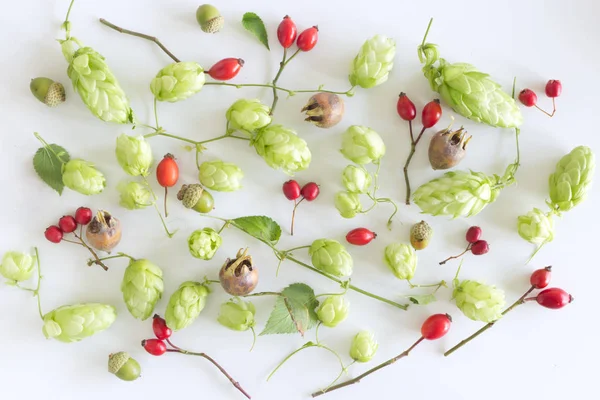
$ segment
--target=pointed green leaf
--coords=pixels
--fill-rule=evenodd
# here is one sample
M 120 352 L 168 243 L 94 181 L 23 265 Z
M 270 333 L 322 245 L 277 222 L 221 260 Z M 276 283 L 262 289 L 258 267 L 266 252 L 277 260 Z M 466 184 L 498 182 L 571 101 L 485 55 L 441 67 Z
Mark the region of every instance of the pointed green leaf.
M 265 47 L 270 50 L 268 39 L 268 35 L 264 24 L 261 18 L 256 14 L 252 12 L 248 12 L 243 15 L 242 23 L 245 29 L 254 34 Z
M 271 218 L 264 216 L 248 216 L 234 219 L 230 222 L 237 228 L 256 238 L 260 239 L 276 244 L 281 236 L 281 227 Z
M 62 147 L 55 144 L 51 144 L 47 147 L 42 147 L 38 149 L 33 158 L 33 165 L 36 172 L 42 180 L 61 195 L 64 188 L 64 185 L 62 179 L 62 165 L 70 160 L 70 157 L 67 151 Z
M 318 323 L 318 319 L 315 309 L 319 303 L 316 299 L 314 292 L 308 285 L 301 283 L 294 283 L 284 289 L 278 297 L 265 327 L 259 335 L 276 334 L 285 334 L 298 332 L 303 336 L 304 332 L 314 327 Z

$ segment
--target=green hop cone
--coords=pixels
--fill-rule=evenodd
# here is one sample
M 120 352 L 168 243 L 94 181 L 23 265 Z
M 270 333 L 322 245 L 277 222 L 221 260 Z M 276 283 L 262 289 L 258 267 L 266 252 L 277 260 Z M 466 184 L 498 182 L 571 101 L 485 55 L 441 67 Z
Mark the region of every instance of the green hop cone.
M 172 295 L 168 303 L 165 315 L 165 319 L 168 326 L 175 331 L 183 329 L 190 325 L 199 315 L 205 306 L 207 297 L 210 292 L 209 288 L 205 285 L 197 282 L 188 281 L 181 284 L 179 288 Z
M 352 274 L 353 264 L 353 259 L 342 244 L 337 241 L 329 239 L 318 239 L 313 242 L 309 249 L 309 253 L 313 266 L 319 270 L 335 276 L 349 276 Z
M 465 63 L 447 63 L 445 59 L 439 57 L 439 52 L 437 45 L 428 43 L 419 47 L 419 55 L 420 61 L 425 63 L 423 73 L 428 80 L 432 89 L 440 94 L 441 98 L 457 113 L 476 122 L 481 122 L 494 127 L 516 128 L 522 124 L 523 116 L 515 100 L 500 87 L 488 74 L 480 72 L 472 65 Z
M 302 138 L 298 137 L 293 130 L 286 128 L 281 125 L 270 125 L 258 131 L 252 143 L 258 155 L 262 157 L 271 168 L 283 170 L 286 174 L 290 175 L 308 168 L 311 160 L 311 153 L 306 142 Z
M 349 313 L 349 303 L 343 295 L 331 295 L 326 298 L 319 306 L 316 311 L 318 318 L 322 324 L 328 327 L 334 327 L 346 319 Z
M 455 281 L 454 284 L 453 298 L 456 302 L 457 307 L 470 319 L 487 323 L 495 321 L 501 317 L 505 302 L 505 296 L 504 291 L 498 289 L 494 286 L 471 280 L 464 280 L 460 282 Z
M 28 280 L 32 275 L 34 268 L 36 257 L 29 254 L 14 251 L 10 251 L 5 253 L 2 259 L 2 263 L 0 265 L 0 274 L 5 278 L 11 282 L 19 282 Z
M 365 330 L 360 332 L 353 338 L 350 349 L 350 355 L 352 359 L 358 362 L 365 363 L 371 360 L 375 355 L 378 348 L 378 344 L 373 333 Z
M 217 321 L 222 325 L 233 330 L 244 331 L 254 327 L 255 323 L 255 316 L 256 310 L 254 305 L 250 302 L 247 302 L 237 297 L 221 305 L 219 314 Z
M 175 102 L 184 100 L 197 93 L 201 90 L 205 82 L 205 76 L 203 68 L 197 62 L 177 62 L 171 64 L 160 70 L 150 84 L 150 88 L 157 100 L 162 101 Z
M 131 136 L 123 134 L 117 138 L 116 147 L 116 155 L 118 163 L 127 174 L 134 176 L 147 176 L 153 162 L 153 158 L 151 146 L 145 139 L 143 135 L 137 136 Z
M 129 210 L 142 209 L 152 205 L 154 200 L 152 193 L 146 185 L 135 181 L 131 181 L 127 182 L 122 182 L 116 187 L 120 194 L 120 200 L 119 204 L 123 207 Z
M 394 243 L 387 246 L 384 251 L 384 262 L 397 278 L 403 280 L 411 280 L 414 276 L 417 265 L 417 255 L 415 250 L 411 245 L 400 243 Z
M 349 80 L 352 86 L 360 86 L 364 88 L 371 88 L 387 81 L 389 73 L 393 66 L 393 62 L 396 51 L 396 45 L 394 40 L 383 35 L 378 34 L 364 42 L 358 54 L 354 59 L 351 66 L 351 71 L 349 76 Z
M 550 204 L 553 209 L 559 211 L 568 211 L 586 199 L 588 191 L 591 185 L 593 178 L 595 166 L 595 158 L 590 148 L 586 146 L 578 146 L 569 153 L 561 158 L 557 165 L 554 173 L 550 176 L 549 180 Z
M 232 163 L 224 162 L 220 160 L 202 162 L 199 168 L 199 179 L 202 185 L 207 188 L 212 190 L 226 192 L 236 191 L 242 188 L 241 181 L 244 176 L 244 174 L 240 167 Z
M 75 49 L 77 43 L 76 39 L 72 38 L 61 42 L 63 53 L 69 64 L 67 73 L 72 82 L 74 90 L 78 93 L 86 106 L 95 116 L 106 122 L 113 122 L 123 124 L 132 123 L 134 119 L 134 114 L 130 106 L 129 101 L 118 81 L 109 68 L 104 57 L 90 47 L 82 47 L 76 50 Z
M 152 315 L 156 304 L 161 297 L 164 289 L 163 276 L 162 270 L 148 260 L 143 259 L 132 260 L 126 269 L 121 286 L 124 301 L 129 311 L 133 317 L 144 321 Z
M 63 165 L 63 171 L 62 180 L 64 185 L 73 190 L 85 195 L 92 195 L 100 193 L 103 191 L 106 185 L 106 181 L 104 176 L 100 171 L 95 168 L 93 163 L 80 159 L 72 159 Z
M 434 215 L 446 215 L 454 218 L 474 216 L 480 212 L 488 205 L 495 201 L 502 187 L 497 176 L 489 176 L 485 174 L 471 171 L 451 171 L 445 173 L 442 177 L 434 179 L 420 186 L 413 194 L 413 200 L 420 208 L 423 213 Z
M 272 120 L 269 107 L 263 104 L 257 99 L 239 99 L 230 106 L 226 113 L 226 118 L 231 129 L 242 131 L 248 133 L 250 133 L 260 129 L 270 124 Z
M 342 148 L 340 150 L 344 157 L 353 162 L 361 165 L 379 162 L 384 155 L 386 150 L 385 144 L 379 134 L 370 128 L 364 126 L 354 125 L 348 128 L 342 135 Z
M 539 245 L 553 241 L 554 235 L 554 222 L 551 215 L 546 214 L 536 207 L 533 210 L 524 215 L 518 216 L 518 233 L 523 239 L 533 244 Z
M 193 257 L 205 260 L 209 260 L 213 258 L 216 252 L 222 243 L 222 238 L 213 228 L 204 228 L 193 232 L 188 239 L 188 246 L 190 253 Z
M 358 194 L 342 191 L 335 193 L 334 203 L 335 207 L 343 218 L 349 219 L 355 217 L 358 213 L 362 212 L 362 205 L 359 198 Z
M 347 165 L 343 171 L 342 176 L 342 182 L 348 192 L 365 194 L 368 193 L 372 183 L 372 178 L 370 174 L 362 167 L 358 167 L 354 165 Z
M 52 338 L 66 343 L 76 342 L 100 332 L 110 327 L 117 317 L 116 308 L 110 305 L 94 303 L 85 303 L 87 304 L 69 305 L 60 307 L 48 313 L 43 316 L 43 332 L 47 339 Z

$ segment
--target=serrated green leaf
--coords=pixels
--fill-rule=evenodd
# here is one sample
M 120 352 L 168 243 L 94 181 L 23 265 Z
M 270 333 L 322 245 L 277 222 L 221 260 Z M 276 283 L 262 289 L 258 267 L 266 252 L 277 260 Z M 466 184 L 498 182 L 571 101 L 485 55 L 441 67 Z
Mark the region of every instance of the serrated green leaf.
M 33 165 L 36 172 L 42 180 L 61 195 L 64 188 L 64 185 L 62 179 L 62 165 L 70 160 L 70 157 L 67 151 L 62 147 L 55 144 L 51 144 L 46 147 L 42 147 L 38 149 L 33 158 Z
M 243 15 L 242 23 L 245 29 L 254 34 L 265 47 L 270 50 L 268 39 L 268 35 L 264 24 L 261 18 L 256 14 L 252 12 L 248 12 Z
M 278 297 L 264 329 L 259 335 L 276 334 L 286 334 L 299 332 L 303 336 L 304 332 L 314 327 L 318 322 L 318 318 L 315 310 L 319 303 L 315 296 L 313 289 L 307 285 L 302 283 L 294 283 L 285 288 Z
M 248 216 L 234 219 L 230 222 L 235 226 L 253 237 L 267 241 L 276 244 L 281 236 L 281 227 L 274 220 L 269 217 L 263 216 Z
M 436 297 L 432 294 L 429 294 L 425 295 L 419 295 L 407 296 L 410 301 L 414 304 L 419 305 L 424 305 L 437 301 Z

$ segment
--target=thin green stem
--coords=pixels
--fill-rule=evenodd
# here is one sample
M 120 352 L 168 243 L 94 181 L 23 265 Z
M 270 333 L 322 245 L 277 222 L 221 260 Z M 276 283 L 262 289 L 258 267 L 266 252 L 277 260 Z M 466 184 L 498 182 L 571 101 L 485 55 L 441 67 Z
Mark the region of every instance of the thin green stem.
M 45 149 L 45 150 L 50 152 L 63 164 L 67 163 L 52 149 L 52 148 L 39 134 L 38 132 L 34 132 L 34 136 L 42 143 Z
M 225 222 L 221 228 L 217 231 L 218 234 L 223 233 L 221 232 L 229 226 L 229 222 Z
M 73 232 L 73 235 L 80 241 L 78 242 L 73 242 L 73 243 L 82 245 L 84 247 L 91 253 L 94 258 L 94 261 L 90 264 L 88 261 L 88 266 L 91 266 L 93 264 L 99 265 L 101 267 L 106 271 L 108 271 L 108 267 L 102 262 L 96 252 L 84 241 L 82 236 L 77 234 L 76 232 Z M 67 241 L 69 240 L 63 239 L 63 241 Z
M 344 292 L 338 293 L 325 293 L 317 295 L 314 297 L 317 298 L 327 296 L 342 296 L 346 294 L 348 289 L 348 287 L 345 287 L 343 291 Z
M 305 249 L 305 248 L 309 248 L 312 246 L 310 245 L 303 245 L 305 246 L 300 246 L 289 249 L 283 251 L 283 253 L 290 253 L 296 250 Z
M 158 98 L 154 97 L 153 107 L 155 120 L 156 128 L 157 132 L 160 128 L 158 116 L 157 109 L 157 99 Z
M 513 80 L 512 93 L 511 97 L 514 99 L 515 99 L 516 89 L 516 85 L 517 77 L 515 76 Z
M 464 260 L 461 260 L 458 267 L 454 277 L 453 282 L 458 280 L 458 277 L 462 267 Z
M 88 260 L 88 266 L 90 266 L 98 261 L 102 261 L 119 258 L 128 258 L 133 261 L 136 259 L 131 256 L 121 252 L 120 252 L 115 255 L 111 256 L 103 257 L 96 260 Z
M 297 349 L 284 358 L 284 360 L 279 363 L 276 367 L 269 375 L 266 380 L 269 381 L 272 376 L 292 357 L 296 354 L 303 350 L 307 348 L 314 347 L 311 345 L 305 345 Z
M 237 84 L 225 82 L 217 81 L 219 82 L 210 81 L 212 82 L 205 82 L 205 86 L 209 85 L 218 86 L 225 86 L 234 87 L 240 89 L 244 87 L 258 87 L 271 88 L 288 93 L 289 95 L 293 95 L 297 93 L 316 93 L 321 92 L 342 95 L 351 95 L 355 87 L 351 87 L 348 91 L 336 91 L 328 90 L 320 88 L 314 89 L 304 89 L 300 90 L 290 89 L 285 88 L 271 84 Z
M 242 297 L 252 297 L 271 296 L 280 296 L 283 294 L 280 292 L 274 292 L 269 291 L 265 292 L 260 292 L 249 294 Z
M 433 22 L 433 18 L 431 18 L 428 25 L 422 41 L 421 46 L 424 46 L 429 32 Z
M 70 39 L 70 33 L 69 20 L 71 11 L 74 4 L 75 0 L 71 0 L 70 4 L 67 11 L 64 22 L 63 23 L 63 27 L 65 28 L 66 38 L 67 40 Z
M 411 289 L 416 288 L 425 288 L 436 287 L 436 290 L 443 286 L 446 286 L 446 282 L 443 280 L 438 283 L 434 284 L 424 284 L 426 285 L 420 284 L 412 284 L 410 280 L 407 280 Z
M 255 346 L 257 338 L 256 332 L 254 328 L 255 327 L 250 327 L 251 330 L 253 335 L 253 341 L 250 349 L 249 352 L 253 352 L 252 351 Z
M 543 246 L 549 242 L 547 240 L 545 241 L 537 247 L 537 248 L 532 254 L 526 262 L 525 264 L 529 264 L 535 256 L 541 250 Z
M 41 271 L 41 264 L 37 247 L 34 248 L 36 258 L 37 270 L 37 279 L 38 277 L 36 289 L 34 291 L 34 295 L 36 296 L 37 300 L 38 311 L 41 319 L 43 320 L 44 315 L 42 311 L 40 295 L 39 290 L 40 292 L 42 278 Z
M 284 69 L 286 64 L 287 52 L 287 48 L 284 48 L 282 60 L 280 63 L 280 65 L 275 77 L 272 82 L 273 86 L 275 86 Z M 275 87 L 272 88 L 273 94 L 273 99 L 272 104 L 270 110 L 270 115 L 273 115 L 276 106 L 279 98 L 277 90 Z
M 387 225 L 388 229 L 391 230 L 391 225 L 394 217 L 397 213 L 398 212 L 398 208 L 394 201 L 388 198 L 379 198 L 378 197 L 377 202 L 385 202 L 390 204 L 394 207 L 394 211 L 393 212 L 390 216 L 388 220 Z

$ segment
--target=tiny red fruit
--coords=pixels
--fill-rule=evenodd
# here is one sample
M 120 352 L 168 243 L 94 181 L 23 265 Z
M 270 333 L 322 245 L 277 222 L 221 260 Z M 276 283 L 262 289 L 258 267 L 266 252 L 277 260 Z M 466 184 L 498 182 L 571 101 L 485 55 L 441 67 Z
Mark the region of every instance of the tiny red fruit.
M 469 243 L 473 244 L 480 240 L 480 239 L 482 235 L 482 230 L 480 227 L 476 226 L 472 226 L 467 230 L 466 235 L 466 239 Z
M 546 95 L 549 97 L 553 98 L 558 97 L 561 95 L 562 91 L 562 85 L 560 80 L 549 80 L 546 85 L 545 90 Z
M 434 340 L 438 339 L 442 337 L 449 331 L 452 321 L 451 315 L 445 314 L 434 314 L 426 319 L 421 328 L 422 337 L 428 340 Z
M 545 288 L 549 285 L 551 278 L 551 266 L 547 266 L 547 267 L 537 270 L 533 272 L 530 278 L 530 282 L 533 287 L 537 289 L 541 289 Z
M 155 356 L 159 356 L 164 354 L 167 350 L 166 344 L 162 340 L 156 339 L 146 339 L 141 342 L 141 344 L 148 353 Z
M 61 229 L 63 233 L 70 233 L 74 232 L 77 228 L 77 223 L 74 217 L 72 216 L 64 216 L 60 218 L 58 225 L 60 229 Z
M 44 234 L 47 240 L 53 243 L 60 243 L 63 237 L 63 233 L 60 227 L 59 227 L 55 225 L 51 226 L 46 229 Z
M 177 182 L 179 177 L 179 168 L 177 162 L 172 154 L 166 154 L 160 162 L 157 167 L 156 172 L 157 180 L 160 185 L 164 187 L 170 187 L 174 186 Z
M 299 49 L 305 52 L 312 50 L 316 46 L 318 39 L 318 29 L 317 25 L 307 29 L 298 35 L 297 41 L 297 45 Z
M 397 104 L 397 111 L 399 115 L 403 120 L 407 121 L 411 121 L 415 119 L 416 115 L 416 108 L 414 104 L 403 91 L 399 96 Z
M 303 186 L 301 190 L 301 194 L 307 201 L 311 201 L 315 200 L 318 196 L 320 192 L 320 190 L 319 185 L 314 182 L 309 182 Z
M 359 246 L 362 246 L 367 244 L 377 237 L 376 233 L 366 228 L 357 228 L 352 230 L 346 235 L 346 239 L 348 243 Z
M 436 99 L 426 104 L 422 111 L 422 123 L 424 128 L 430 128 L 437 124 L 440 119 L 442 115 L 442 110 L 439 99 Z
M 533 90 L 529 89 L 525 89 L 520 92 L 518 97 L 521 103 L 527 107 L 532 107 L 536 105 L 537 103 L 537 96 L 535 92 Z
M 541 306 L 551 309 L 558 309 L 562 308 L 568 304 L 573 301 L 573 297 L 568 293 L 562 289 L 558 288 L 550 288 L 544 290 L 537 295 L 536 300 Z
M 298 182 L 294 180 L 290 180 L 285 182 L 284 183 L 282 189 L 285 196 L 288 200 L 295 200 L 299 198 L 301 194 L 301 188 Z
M 206 73 L 212 78 L 216 80 L 225 81 L 229 80 L 233 78 L 239 73 L 241 69 L 244 64 L 244 60 L 239 58 L 225 58 L 212 66 Z
M 280 43 L 282 47 L 286 49 L 292 46 L 297 36 L 297 30 L 296 25 L 290 17 L 286 15 L 280 23 L 277 30 L 277 36 Z
M 75 218 L 74 216 L 76 222 L 81 225 L 86 225 L 91 222 L 92 218 L 93 218 L 92 211 L 90 208 L 84 207 L 80 207 L 76 210 L 75 214 Z
M 489 246 L 486 240 L 479 240 L 472 244 L 471 249 L 472 254 L 477 255 L 482 255 L 488 253 L 489 249 Z
M 153 317 L 153 321 L 152 325 L 153 331 L 155 335 L 159 340 L 163 340 L 167 339 L 172 335 L 172 331 L 167 325 L 165 320 L 156 313 Z

